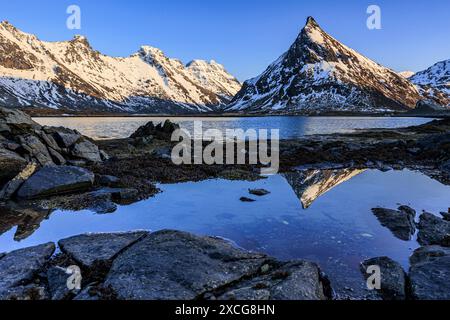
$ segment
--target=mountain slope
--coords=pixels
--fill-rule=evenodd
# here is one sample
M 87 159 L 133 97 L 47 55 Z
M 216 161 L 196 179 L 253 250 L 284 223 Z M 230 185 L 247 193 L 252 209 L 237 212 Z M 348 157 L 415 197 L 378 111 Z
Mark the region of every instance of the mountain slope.
M 415 107 L 416 103 L 420 98 L 417 89 L 407 80 L 400 76 L 395 72 L 374 62 L 339 42 L 322 30 L 314 19 L 310 16 L 305 27 L 289 50 L 267 68 L 265 72 L 258 77 L 245 82 L 242 89 L 228 106 L 226 110 L 252 112 L 314 113 L 328 111 L 348 111 L 373 112 L 391 110 L 406 110 Z
M 409 79 L 413 83 L 417 86 L 421 94 L 424 98 L 432 101 L 440 105 L 450 108 L 450 59 L 445 61 L 439 62 L 432 66 L 426 70 L 417 73 Z
M 399 72 L 398 74 L 403 77 L 407 79 L 408 79 L 414 75 L 416 73 L 412 71 L 401 71 L 403 72 Z
M 222 68 L 221 72 L 217 73 L 218 66 L 204 62 L 201 81 L 197 72 L 183 65 L 179 60 L 167 58 L 161 50 L 144 45 L 137 53 L 125 58 L 105 56 L 93 49 L 86 38 L 78 36 L 68 42 L 41 42 L 36 36 L 22 32 L 7 22 L 1 22 L 0 27 L 0 105 L 10 107 L 23 107 L 28 106 L 116 112 L 165 113 L 203 112 L 213 110 L 218 106 L 229 101 L 240 88 L 240 84 Z M 221 87 L 212 84 L 223 83 Z M 226 77 L 229 82 L 221 82 Z

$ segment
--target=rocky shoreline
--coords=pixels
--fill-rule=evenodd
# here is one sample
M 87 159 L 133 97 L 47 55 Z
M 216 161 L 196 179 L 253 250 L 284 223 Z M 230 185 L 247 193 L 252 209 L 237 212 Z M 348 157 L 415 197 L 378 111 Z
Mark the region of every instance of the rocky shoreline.
M 303 261 L 281 262 L 264 255 L 243 251 L 220 239 L 196 236 L 176 231 L 83 235 L 58 242 L 61 253 L 54 255 L 57 246 L 52 243 L 0 255 L 0 299 L 84 299 L 242 299 L 319 300 L 340 298 L 333 295 L 332 285 L 317 265 Z M 175 166 L 169 157 L 173 144 L 169 136 L 178 127 L 169 122 L 156 126 L 147 123 L 128 139 L 94 141 L 73 130 L 40 126 L 22 112 L 0 108 L 0 234 L 17 225 L 15 240 L 25 239 L 56 209 L 76 210 L 89 209 L 100 214 L 115 212 L 118 205 L 127 205 L 158 194 L 157 183 L 173 183 L 217 178 L 252 181 L 265 178 L 259 175 L 260 166 L 198 165 Z M 408 169 L 420 171 L 445 184 L 450 184 L 450 120 L 446 119 L 415 127 L 396 129 L 361 130 L 350 134 L 318 135 L 295 140 L 280 141 L 280 171 L 294 186 L 297 180 L 305 179 L 304 172 L 314 169 L 330 170 L 330 180 L 338 169 L 342 179 L 352 175 L 352 170 L 378 169 L 383 171 Z M 360 298 L 379 299 L 450 299 L 447 283 L 450 278 L 450 223 L 446 212 L 442 218 L 425 211 L 416 222 L 416 211 L 404 205 L 397 210 L 374 208 L 373 212 L 382 224 L 400 239 L 407 241 L 418 231 L 418 242 L 423 246 L 411 256 L 411 268 L 407 273 L 395 262 L 384 256 L 362 262 L 362 281 L 367 267 L 376 261 L 387 280 L 377 294 Z M 84 275 L 82 290 L 67 293 L 65 268 L 72 265 L 80 266 Z M 264 197 L 268 190 L 250 190 L 251 195 Z M 313 199 L 304 199 L 304 205 L 308 207 Z

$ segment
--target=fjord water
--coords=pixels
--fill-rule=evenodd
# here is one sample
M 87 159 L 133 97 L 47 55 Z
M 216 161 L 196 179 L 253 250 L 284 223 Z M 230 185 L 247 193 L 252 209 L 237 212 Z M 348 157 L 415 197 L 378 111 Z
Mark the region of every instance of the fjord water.
M 450 188 L 420 173 L 406 170 L 385 172 L 367 170 L 359 173 L 350 179 L 327 189 L 325 193 L 315 193 L 315 186 L 306 190 L 308 201 L 314 200 L 306 210 L 299 194 L 294 192 L 296 186 L 290 185 L 283 175 L 272 176 L 267 179 L 254 182 L 240 181 L 210 180 L 194 183 L 184 183 L 159 186 L 162 192 L 153 198 L 127 206 L 119 207 L 116 212 L 109 214 L 96 214 L 87 210 L 79 212 L 55 211 L 27 238 L 20 242 L 14 241 L 15 227 L 0 236 L 0 253 L 53 241 L 88 232 L 114 232 L 144 229 L 154 231 L 165 229 L 183 230 L 197 234 L 217 236 L 229 239 L 242 248 L 265 253 L 284 260 L 305 259 L 319 263 L 339 291 L 346 287 L 357 288 L 363 286 L 359 265 L 365 259 L 380 256 L 389 256 L 408 269 L 408 258 L 418 246 L 416 240 L 404 241 L 398 239 L 387 229 L 381 226 L 370 210 L 375 207 L 397 208 L 399 204 L 411 205 L 420 214 L 422 210 L 435 213 L 448 210 L 450 195 Z M 256 203 L 242 203 L 239 198 L 248 195 L 249 188 L 264 188 L 272 192 L 266 197 L 255 197 Z
M 351 132 L 356 129 L 379 128 L 394 128 L 420 125 L 431 121 L 431 119 L 408 117 L 321 117 L 276 116 L 272 117 L 213 117 L 191 118 L 175 117 L 171 118 L 159 117 L 56 117 L 34 118 L 40 125 L 62 126 L 80 131 L 81 133 L 94 139 L 111 139 L 128 137 L 139 127 L 151 121 L 159 123 L 169 119 L 192 133 L 194 121 L 202 121 L 204 130 L 211 129 L 218 129 L 223 132 L 227 129 L 279 129 L 281 139 L 299 138 L 307 135 Z

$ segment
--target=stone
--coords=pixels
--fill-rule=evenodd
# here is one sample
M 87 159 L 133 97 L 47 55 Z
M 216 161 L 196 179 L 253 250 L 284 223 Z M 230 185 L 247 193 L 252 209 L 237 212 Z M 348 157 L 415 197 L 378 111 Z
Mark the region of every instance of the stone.
M 444 220 L 449 221 L 450 221 L 450 209 L 449 212 L 442 212 L 440 213 L 442 216 Z
M 23 183 L 28 179 L 37 171 L 39 167 L 36 163 L 32 162 L 13 179 L 6 184 L 0 192 L 0 200 L 10 200 Z
M 28 134 L 23 136 L 19 136 L 19 139 L 23 148 L 29 153 L 31 157 L 37 160 L 42 166 L 54 164 L 52 158 L 45 144 L 36 136 L 31 134 Z
M 48 149 L 49 153 L 51 156 L 55 164 L 60 165 L 65 165 L 67 161 L 66 160 L 59 152 L 54 149 L 49 147 Z
M 10 180 L 16 176 L 26 167 L 27 163 L 26 159 L 14 152 L 0 147 L 0 187 L 1 187 Z
M 33 280 L 37 273 L 41 271 L 48 259 L 51 257 L 55 250 L 55 243 L 47 243 L 47 244 L 19 250 L 6 254 L 0 261 L 0 299 L 7 299 L 16 288 L 26 284 Z
M 2 300 L 25 301 L 46 301 L 50 299 L 49 293 L 45 287 L 41 285 L 33 284 L 25 286 L 21 286 L 15 287 L 9 290 L 2 296 L 0 296 L 1 301 Z
M 256 200 L 246 197 L 241 197 L 240 200 L 242 202 L 249 202 L 247 203 L 255 202 Z
M 436 216 L 430 213 L 425 212 L 420 216 L 420 220 L 418 228 L 419 230 L 418 237 L 418 241 L 421 245 L 425 246 L 430 245 L 444 245 L 446 240 L 450 234 L 450 222 Z
M 268 280 L 269 284 L 266 291 L 257 290 L 253 293 L 248 293 L 252 298 L 297 299 L 321 299 L 325 297 L 320 280 L 318 268 L 313 264 L 302 262 L 294 262 L 290 264 L 284 264 L 269 258 L 263 254 L 247 252 L 237 248 L 225 240 L 211 237 L 200 237 L 184 232 L 166 230 L 151 234 L 119 255 L 114 261 L 110 271 L 106 278 L 105 286 L 109 287 L 117 294 L 117 298 L 121 300 L 190 300 L 207 296 L 218 295 L 224 291 L 234 291 L 236 295 L 245 290 L 254 283 L 247 282 L 254 278 L 255 283 Z M 268 264 L 274 265 L 272 269 L 265 274 L 261 274 L 261 269 Z
M 97 162 L 101 162 L 102 160 L 99 150 L 98 146 L 97 146 L 93 143 L 87 140 L 84 141 L 80 142 L 79 142 L 73 146 L 72 152 L 73 156 L 92 162 L 96 163 Z
M 59 241 L 59 245 L 62 251 L 84 267 L 91 269 L 100 264 L 110 263 L 115 257 L 128 247 L 143 239 L 149 233 L 144 231 L 138 231 L 134 232 L 109 234 L 87 234 L 73 237 Z
M 103 186 L 112 187 L 113 187 L 117 186 L 120 181 L 120 179 L 114 176 L 107 175 L 103 175 L 98 178 L 98 183 Z
M 450 249 L 437 246 L 427 246 L 416 250 L 411 258 L 411 265 L 409 273 L 411 298 L 415 300 L 450 300 Z
M 370 275 L 366 272 L 369 266 L 379 266 L 381 270 L 381 288 L 378 292 L 384 300 L 406 300 L 406 275 L 401 265 L 398 263 L 387 257 L 379 257 L 371 259 L 364 261 L 361 265 L 361 269 L 367 280 Z
M 67 193 L 86 190 L 92 187 L 95 175 L 86 169 L 72 166 L 46 166 L 29 178 L 18 191 L 18 197 L 24 199 L 32 199 L 55 195 L 65 194 Z
M 271 193 L 271 192 L 268 191 L 264 189 L 250 189 L 249 192 L 251 195 L 260 196 L 265 196 Z
M 67 300 L 75 296 L 80 292 L 77 290 L 69 290 L 68 285 L 67 287 L 67 282 L 70 276 L 64 268 L 56 267 L 50 267 L 47 272 L 47 277 L 50 295 L 52 300 Z
M 416 211 L 409 207 L 405 206 L 401 206 L 397 210 L 393 210 L 382 208 L 375 208 L 371 210 L 377 218 L 384 227 L 386 227 L 398 238 L 405 241 L 410 241 L 415 233 L 416 229 L 415 222 Z
M 143 126 L 138 129 L 129 137 L 133 139 L 143 138 L 151 136 L 155 137 L 161 140 L 171 141 L 172 133 L 176 130 L 180 129 L 180 126 L 171 122 L 170 120 L 166 120 L 166 121 L 155 126 L 153 122 L 150 122 Z
M 59 147 L 64 148 L 69 148 L 77 142 L 82 138 L 82 135 L 77 132 L 73 130 L 62 127 L 44 127 L 44 131 L 48 134 L 52 135 L 52 136 L 57 143 Z

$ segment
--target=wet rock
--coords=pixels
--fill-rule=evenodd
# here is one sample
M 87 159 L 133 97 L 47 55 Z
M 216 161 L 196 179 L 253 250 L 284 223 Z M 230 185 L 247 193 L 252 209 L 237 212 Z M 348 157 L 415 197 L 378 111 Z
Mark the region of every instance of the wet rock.
M 94 174 L 83 168 L 68 166 L 46 166 L 37 172 L 22 185 L 18 192 L 18 197 L 24 199 L 31 199 L 54 195 L 86 190 L 92 187 L 94 180 Z
M 68 285 L 67 287 L 67 282 L 70 276 L 64 268 L 56 267 L 51 267 L 47 272 L 47 277 L 50 295 L 52 300 L 66 300 L 72 298 L 78 294 L 78 290 L 69 290 Z
M 255 202 L 256 200 L 246 197 L 241 197 L 240 200 L 242 202 L 249 202 L 247 203 Z
M 243 290 L 247 287 L 247 283 L 243 283 L 241 288 L 238 283 L 244 279 L 254 279 L 261 276 L 263 267 L 270 261 L 282 271 L 283 266 L 287 269 L 279 275 L 271 274 L 266 267 L 268 281 L 267 292 L 257 292 L 252 297 L 294 298 L 322 299 L 324 295 L 320 288 L 318 269 L 307 263 L 300 262 L 288 266 L 274 261 L 263 254 L 245 252 L 234 247 L 230 243 L 218 238 L 198 237 L 187 233 L 174 231 L 161 231 L 150 235 L 121 254 L 116 258 L 106 279 L 105 285 L 111 287 L 119 299 L 147 300 L 193 299 L 207 294 L 214 295 L 228 292 L 227 287 L 234 291 Z M 263 281 L 262 277 L 255 282 Z
M 170 120 L 166 120 L 166 121 L 155 126 L 153 122 L 150 122 L 143 126 L 137 129 L 136 132 L 131 135 L 131 138 L 134 139 L 149 137 L 151 136 L 160 139 L 160 140 L 171 141 L 172 133 L 176 130 L 180 129 L 180 126 L 171 122 Z
M 402 240 L 407 241 L 411 240 L 416 231 L 415 222 L 416 211 L 409 207 L 405 206 L 401 206 L 397 210 L 393 210 L 382 208 L 375 208 L 371 210 L 383 226 L 388 228 L 396 237 Z
M 264 189 L 250 189 L 249 192 L 251 195 L 259 196 L 262 197 L 260 196 L 265 196 L 271 193 L 271 192 L 268 191 Z
M 62 251 L 84 267 L 90 269 L 92 269 L 99 265 L 103 266 L 109 263 L 120 253 L 125 249 L 139 241 L 149 234 L 148 232 L 142 231 L 134 232 L 110 234 L 87 234 L 62 240 L 58 243 Z
M 103 186 L 109 187 L 113 187 L 117 186 L 120 181 L 120 179 L 114 176 L 107 175 L 103 175 L 98 178 L 98 183 Z
M 425 246 L 430 245 L 446 245 L 448 237 L 450 234 L 450 222 L 436 216 L 430 213 L 423 213 L 420 218 L 419 226 L 418 227 L 419 231 L 418 236 L 418 241 L 421 245 Z
M 379 292 L 378 292 L 384 300 L 406 300 L 406 275 L 403 269 L 400 264 L 387 257 L 379 257 L 364 261 L 361 265 L 361 269 L 367 280 L 369 278 L 370 274 L 367 273 L 369 266 L 379 266 L 381 271 L 381 288 Z
M 85 140 L 85 141 L 80 142 L 75 145 L 72 150 L 72 153 L 75 157 L 83 159 L 92 162 L 96 163 L 97 162 L 101 162 L 102 160 L 98 146 L 89 141 Z
M 28 179 L 38 170 L 38 165 L 33 162 L 28 164 L 26 168 L 20 172 L 17 176 L 7 183 L 0 191 L 0 200 L 10 200 L 23 183 Z
M 25 159 L 18 154 L 12 151 L 5 149 L 0 146 L 0 187 L 16 176 L 26 167 L 27 163 L 26 159 Z
M 419 300 L 450 300 L 450 249 L 437 246 L 429 246 L 417 249 L 411 258 L 411 267 L 409 272 L 410 284 L 410 290 L 412 299 Z
M 55 250 L 55 245 L 51 243 L 46 244 L 30 248 L 19 250 L 6 254 L 0 261 L 0 300 L 10 298 L 15 289 L 30 282 L 43 267 L 46 262 L 52 255 Z

